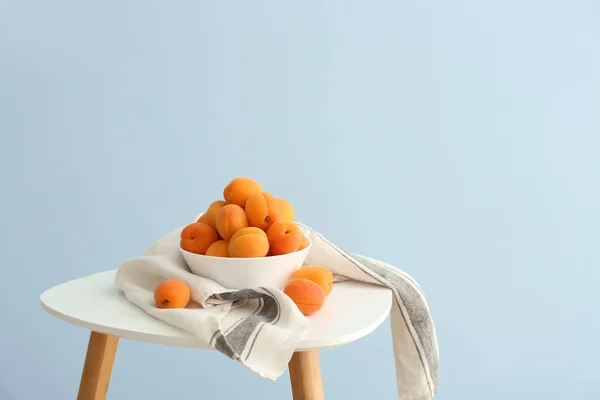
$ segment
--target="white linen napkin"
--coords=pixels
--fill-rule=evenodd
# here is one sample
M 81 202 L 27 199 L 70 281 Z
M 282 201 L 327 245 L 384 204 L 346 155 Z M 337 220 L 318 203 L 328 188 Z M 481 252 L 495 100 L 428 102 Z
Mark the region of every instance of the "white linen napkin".
M 274 380 L 284 372 L 298 341 L 308 322 L 295 305 L 281 290 L 263 287 L 232 290 L 191 273 L 179 250 L 181 226 L 150 246 L 142 255 L 125 261 L 117 271 L 116 285 L 130 301 L 158 319 L 187 331 L 230 358 L 239 362 L 264 378 Z M 323 265 L 339 277 L 386 286 L 392 290 L 394 298 L 390 316 L 398 391 L 401 400 L 430 400 L 437 393 L 439 356 L 435 329 L 424 294 L 418 284 L 406 273 L 383 262 L 343 251 L 306 225 L 296 222 L 313 244 L 304 264 Z M 159 309 L 155 307 L 153 295 L 155 287 L 165 279 L 180 279 L 191 287 L 192 299 L 200 306 L 183 309 Z

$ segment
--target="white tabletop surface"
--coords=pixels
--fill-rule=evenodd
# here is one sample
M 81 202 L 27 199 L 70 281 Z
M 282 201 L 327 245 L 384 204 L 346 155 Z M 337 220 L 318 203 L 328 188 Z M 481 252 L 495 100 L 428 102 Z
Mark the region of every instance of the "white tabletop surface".
M 65 282 L 46 291 L 40 297 L 42 306 L 47 312 L 67 322 L 99 332 L 137 341 L 193 348 L 209 348 L 205 343 L 185 332 L 151 316 L 135 305 L 129 302 L 114 284 L 116 269 Z M 324 305 L 317 313 L 309 316 L 310 323 L 298 342 L 296 351 L 316 350 L 340 346 L 364 337 L 378 327 L 388 316 L 391 306 L 391 292 L 388 288 L 357 282 L 340 282 L 335 284 Z

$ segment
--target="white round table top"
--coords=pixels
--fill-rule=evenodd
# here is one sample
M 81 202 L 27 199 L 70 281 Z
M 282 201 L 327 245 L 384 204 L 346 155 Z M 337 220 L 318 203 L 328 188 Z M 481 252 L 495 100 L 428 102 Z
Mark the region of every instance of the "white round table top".
M 130 303 L 114 283 L 116 270 L 110 270 L 63 283 L 44 292 L 40 299 L 43 308 L 52 315 L 71 323 L 95 331 L 137 341 L 192 348 L 209 349 L 207 344 L 186 332 L 153 317 L 134 304 Z M 316 313 L 307 317 L 310 322 L 297 344 L 296 351 L 316 350 L 340 346 L 352 342 L 365 336 L 377 328 L 386 318 L 390 312 L 392 298 L 390 289 L 360 282 L 348 281 L 335 283 L 322 308 Z

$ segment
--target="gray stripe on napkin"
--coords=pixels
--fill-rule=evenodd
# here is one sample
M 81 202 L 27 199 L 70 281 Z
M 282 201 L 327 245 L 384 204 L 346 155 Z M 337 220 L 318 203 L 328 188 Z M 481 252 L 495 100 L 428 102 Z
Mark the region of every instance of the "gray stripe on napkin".
M 215 342 L 214 345 L 215 349 L 226 355 L 228 357 L 234 360 L 238 360 L 239 358 L 235 353 L 221 332 L 217 330 L 214 337 Z
M 423 299 L 410 283 L 407 278 L 387 267 L 371 261 L 359 255 L 348 253 L 339 248 L 322 235 L 311 228 L 296 221 L 298 225 L 310 231 L 319 237 L 332 248 L 363 272 L 375 279 L 381 284 L 392 288 L 396 295 L 394 297 L 399 308 L 401 301 L 407 311 L 409 322 L 401 311 L 405 324 L 411 324 L 414 328 L 418 338 L 414 337 L 413 332 L 408 329 L 420 359 L 428 385 L 432 391 L 431 397 L 437 392 L 438 384 L 439 361 L 437 355 L 435 340 L 433 335 L 434 329 L 428 314 L 428 309 Z M 424 355 L 416 344 L 417 339 L 423 350 Z
M 272 319 L 268 321 L 268 323 L 272 323 L 274 326 L 278 322 L 281 314 L 280 311 L 280 306 L 279 302 L 275 296 L 266 288 L 262 287 L 261 289 L 265 290 L 271 297 L 275 302 L 276 304 L 276 313 L 277 311 L 276 319 Z M 265 325 L 265 323 L 261 323 L 256 334 L 253 339 L 249 349 L 244 360 L 246 361 L 249 357 L 252 352 L 255 343 L 262 329 Z
M 272 323 L 278 319 L 280 314 L 280 308 L 278 302 L 272 294 L 268 293 L 262 293 L 253 289 L 241 289 L 241 290 L 220 294 L 223 299 L 229 301 L 244 299 L 248 300 L 257 299 L 262 303 L 262 307 L 257 308 L 253 314 L 247 317 L 226 335 L 223 340 L 227 342 L 229 348 L 239 357 L 249 344 L 250 346 L 246 359 L 248 358 L 255 342 L 259 332 L 255 336 L 251 344 L 250 339 L 259 325 Z
M 407 282 L 403 277 L 395 273 L 387 268 L 353 253 L 352 257 L 387 281 L 393 284 L 408 314 L 410 321 L 414 328 L 425 354 L 425 359 L 428 365 L 431 376 L 434 377 L 434 388 L 437 392 L 437 380 L 439 365 L 436 355 L 436 348 L 435 339 L 432 334 L 434 330 L 427 308 L 422 298 L 417 292 L 414 287 Z
M 241 317 L 224 332 L 225 336 L 226 335 L 237 326 L 240 322 L 246 318 L 247 317 Z

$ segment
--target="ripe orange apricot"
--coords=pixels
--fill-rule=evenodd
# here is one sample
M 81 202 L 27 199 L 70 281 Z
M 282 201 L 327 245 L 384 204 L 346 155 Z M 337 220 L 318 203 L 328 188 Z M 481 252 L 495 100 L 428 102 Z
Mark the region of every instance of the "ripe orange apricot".
M 239 230 L 235 233 L 229 242 L 228 250 L 230 257 L 247 258 L 265 257 L 269 250 L 269 243 L 266 233 L 258 227 L 247 227 Z
M 333 276 L 332 272 L 323 266 L 315 265 L 308 265 L 300 268 L 292 275 L 292 279 L 298 279 L 302 278 L 307 279 L 316 283 L 321 286 L 327 295 L 331 292 L 332 288 L 333 280 Z
M 207 256 L 222 257 L 229 257 L 228 248 L 228 242 L 224 240 L 219 240 L 210 245 L 210 246 L 206 251 L 205 255 Z
M 161 309 L 184 308 L 188 305 L 191 297 L 191 292 L 189 287 L 185 282 L 178 280 L 166 280 L 159 284 L 155 289 L 154 294 L 154 298 L 156 306 Z
M 206 214 L 202 214 L 198 219 L 196 222 L 204 222 L 204 224 L 206 220 L 205 215 Z
M 218 211 L 216 221 L 217 230 L 222 239 L 226 240 L 230 240 L 233 235 L 239 230 L 248 226 L 248 222 L 246 214 L 243 208 L 235 204 L 227 204 Z
M 267 231 L 267 235 L 271 251 L 274 256 L 291 253 L 297 251 L 301 244 L 303 235 L 298 226 L 293 221 L 276 221 Z
M 216 222 L 216 217 L 218 212 L 222 207 L 226 205 L 226 202 L 222 200 L 218 200 L 211 203 L 211 204 L 208 208 L 205 214 L 203 214 L 204 218 L 204 222 L 211 226 L 212 228 L 216 230 L 217 229 Z
M 206 251 L 211 244 L 218 240 L 217 232 L 207 224 L 202 222 L 196 222 L 186 226 L 181 232 L 180 237 L 180 244 L 181 248 L 189 252 L 199 254 L 205 254 Z
M 295 217 L 295 213 L 294 209 L 290 203 L 286 200 L 282 198 L 279 198 L 278 200 L 280 208 L 280 216 L 279 220 L 288 221 L 293 221 Z
M 300 247 L 299 246 L 298 251 L 303 249 L 307 247 L 309 244 L 309 242 L 305 235 L 302 235 L 302 241 Z
M 284 293 L 296 304 L 298 308 L 305 316 L 313 314 L 319 310 L 323 306 L 326 296 L 325 292 L 321 286 L 310 280 L 302 278 L 298 279 L 292 279 L 284 288 Z
M 263 192 L 259 193 L 255 193 L 248 198 L 245 208 L 246 213 L 250 226 L 257 227 L 265 231 L 274 223 L 278 221 L 280 213 L 279 203 L 276 198 L 269 193 Z
M 236 204 L 241 207 L 244 208 L 249 197 L 253 194 L 262 192 L 262 188 L 260 184 L 251 178 L 245 177 L 236 177 L 223 189 L 223 196 L 227 204 Z

